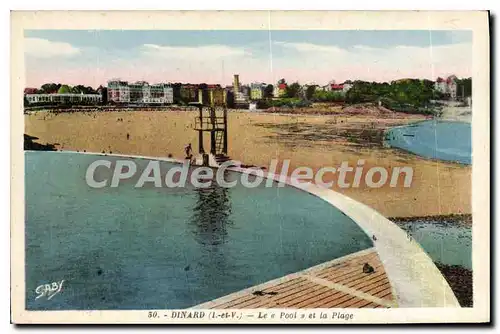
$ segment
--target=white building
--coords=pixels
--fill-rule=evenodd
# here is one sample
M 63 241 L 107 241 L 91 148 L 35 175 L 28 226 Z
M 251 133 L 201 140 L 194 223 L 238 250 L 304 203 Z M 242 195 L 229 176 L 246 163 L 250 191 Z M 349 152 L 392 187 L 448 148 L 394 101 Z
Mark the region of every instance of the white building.
M 151 87 L 146 81 L 142 86 L 142 96 L 139 100 L 140 102 L 145 103 L 149 103 L 151 99 Z
M 343 86 L 343 92 L 346 93 L 353 87 L 353 84 L 349 83 L 344 83 Z
M 250 99 L 253 100 L 262 100 L 264 97 L 264 92 L 266 85 L 263 83 L 252 83 L 250 86 Z
M 457 77 L 454 75 L 452 75 L 445 79 L 438 77 L 435 83 L 434 88 L 441 93 L 449 95 L 452 100 L 456 100 L 457 98 Z
M 26 94 L 25 96 L 30 104 L 98 104 L 102 102 L 102 96 L 99 94 Z
M 337 86 L 335 80 L 330 80 L 332 81 L 329 81 L 327 85 L 323 86 L 323 90 L 328 92 L 332 91 L 332 86 Z
M 126 81 L 112 80 L 108 82 L 108 101 L 112 101 L 118 103 L 127 103 L 150 104 L 169 104 L 173 103 L 173 89 L 170 84 L 165 84 L 163 83 L 151 85 L 145 81 L 141 81 L 130 84 Z
M 285 96 L 287 87 L 287 84 L 285 83 L 277 83 L 274 87 L 273 94 L 274 98 L 279 98 Z
M 165 85 L 164 88 L 164 93 L 165 103 L 170 104 L 171 104 L 174 102 L 174 98 L 173 87 Z
M 241 92 L 235 92 L 234 97 L 234 102 L 237 104 L 247 104 L 249 101 L 249 96 Z
M 114 80 L 110 80 L 107 85 L 108 89 L 108 101 L 110 102 L 123 103 L 129 103 L 130 101 L 130 88 L 127 81 Z

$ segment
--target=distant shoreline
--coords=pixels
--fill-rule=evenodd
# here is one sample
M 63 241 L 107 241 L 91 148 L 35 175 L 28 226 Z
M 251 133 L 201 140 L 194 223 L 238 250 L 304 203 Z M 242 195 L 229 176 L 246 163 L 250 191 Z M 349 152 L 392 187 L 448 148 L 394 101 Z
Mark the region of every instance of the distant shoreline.
M 411 118 L 418 117 L 431 120 L 432 116 L 415 113 L 407 113 L 395 111 L 379 106 L 374 103 L 340 104 L 337 103 L 327 104 L 322 103 L 315 106 L 290 108 L 282 107 L 273 107 L 266 109 L 259 109 L 253 110 L 237 108 L 227 108 L 228 112 L 239 112 L 261 114 L 308 116 L 362 116 L 365 112 L 371 114 L 375 113 L 382 118 Z M 37 112 L 67 113 L 90 112 L 128 112 L 147 111 L 170 112 L 196 111 L 198 107 L 192 106 L 179 106 L 175 105 L 163 106 L 118 106 L 110 105 L 88 106 L 80 105 L 82 106 L 48 106 L 24 107 L 24 113 L 29 114 Z
M 472 225 L 472 214 L 450 214 L 446 215 L 437 215 L 425 216 L 403 217 L 389 217 L 387 218 L 397 224 L 404 224 L 413 222 L 418 221 L 429 221 L 446 222 L 463 223 L 468 225 Z

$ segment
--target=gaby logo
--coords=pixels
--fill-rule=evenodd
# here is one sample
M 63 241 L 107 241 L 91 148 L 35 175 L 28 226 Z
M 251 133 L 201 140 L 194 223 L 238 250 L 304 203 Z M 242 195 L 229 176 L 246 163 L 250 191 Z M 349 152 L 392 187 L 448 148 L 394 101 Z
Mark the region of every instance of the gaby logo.
M 60 280 L 62 281 L 51 282 L 53 283 L 40 285 L 35 290 L 37 297 L 34 299 L 40 299 L 38 298 L 46 297 L 48 301 L 49 300 L 53 298 L 56 295 L 61 292 L 63 284 L 65 280 Z
M 189 161 L 169 168 L 165 173 L 161 171 L 160 161 L 151 160 L 145 167 L 138 168 L 137 164 L 132 160 L 117 160 L 114 164 L 108 160 L 97 160 L 90 164 L 85 175 L 86 182 L 89 187 L 98 189 L 108 187 L 115 188 L 127 180 L 137 179 L 134 187 L 139 188 L 146 186 L 174 188 L 186 187 L 189 178 L 189 184 L 197 188 L 209 188 L 214 180 L 220 187 L 229 188 L 235 187 L 238 183 L 247 188 L 254 188 L 259 186 L 264 182 L 264 187 L 273 187 L 276 180 L 278 187 L 284 187 L 288 180 L 293 186 L 302 187 L 312 183 L 325 188 L 331 188 L 335 186 L 341 188 L 357 187 L 379 188 L 387 184 L 392 188 L 397 187 L 403 178 L 403 188 L 410 188 L 413 177 L 413 169 L 409 167 L 395 167 L 390 171 L 383 167 L 372 167 L 364 171 L 364 160 L 358 160 L 356 166 L 350 166 L 348 162 L 344 161 L 337 167 L 323 167 L 316 171 L 309 167 L 299 167 L 289 172 L 290 160 L 283 160 L 280 171 L 277 171 L 278 161 L 273 159 L 268 169 L 270 175 L 276 175 L 277 179 L 267 178 L 263 169 L 255 168 L 242 169 L 239 180 L 228 181 L 225 176 L 233 165 L 230 161 L 223 163 L 219 168 L 213 168 L 201 166 L 191 166 Z M 95 177 L 102 168 L 111 173 L 111 177 L 105 177 L 101 179 Z

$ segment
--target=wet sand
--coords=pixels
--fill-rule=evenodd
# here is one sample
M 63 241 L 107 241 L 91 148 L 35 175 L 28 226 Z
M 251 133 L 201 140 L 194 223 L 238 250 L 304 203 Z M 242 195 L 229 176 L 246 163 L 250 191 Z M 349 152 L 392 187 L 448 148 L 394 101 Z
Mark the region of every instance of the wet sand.
M 425 119 L 417 115 L 366 113 L 353 112 L 345 113 L 338 110 L 328 115 L 289 115 L 262 113 L 229 112 L 229 154 L 232 159 L 241 161 L 246 164 L 268 167 L 271 159 L 290 159 L 290 169 L 305 165 L 316 171 L 325 166 L 338 167 L 343 160 L 355 167 L 359 159 L 365 160 L 364 173 L 373 166 L 385 167 L 389 172 L 396 166 L 408 166 L 413 168 L 413 182 L 410 188 L 403 188 L 402 176 L 398 187 L 392 188 L 387 185 L 377 189 L 368 188 L 362 183 L 360 187 L 343 189 L 336 187 L 331 188 L 370 206 L 388 217 L 407 217 L 471 213 L 471 167 L 447 162 L 433 161 L 394 149 L 383 148 L 383 129 Z M 158 156 L 169 156 L 183 158 L 183 147 L 189 142 L 197 152 L 197 132 L 193 130 L 196 112 L 131 111 L 127 112 L 114 111 L 110 112 L 83 112 L 54 114 L 45 112 L 39 112 L 25 116 L 25 133 L 39 138 L 38 144 L 57 144 L 56 149 Z M 324 181 L 336 181 L 335 174 L 325 174 Z M 205 135 L 205 148 L 209 147 L 207 135 Z M 352 175 L 346 179 L 352 182 Z

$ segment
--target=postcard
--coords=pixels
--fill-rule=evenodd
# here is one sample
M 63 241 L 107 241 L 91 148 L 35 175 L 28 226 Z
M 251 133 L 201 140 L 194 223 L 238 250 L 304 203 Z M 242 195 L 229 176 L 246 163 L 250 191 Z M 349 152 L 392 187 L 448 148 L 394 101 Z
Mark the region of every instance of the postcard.
M 292 324 L 481 323 L 490 322 L 490 171 L 489 13 L 476 11 L 329 12 L 251 11 L 146 11 L 142 12 L 14 11 L 11 15 L 11 118 L 12 122 L 11 319 L 15 324 L 194 324 Z

